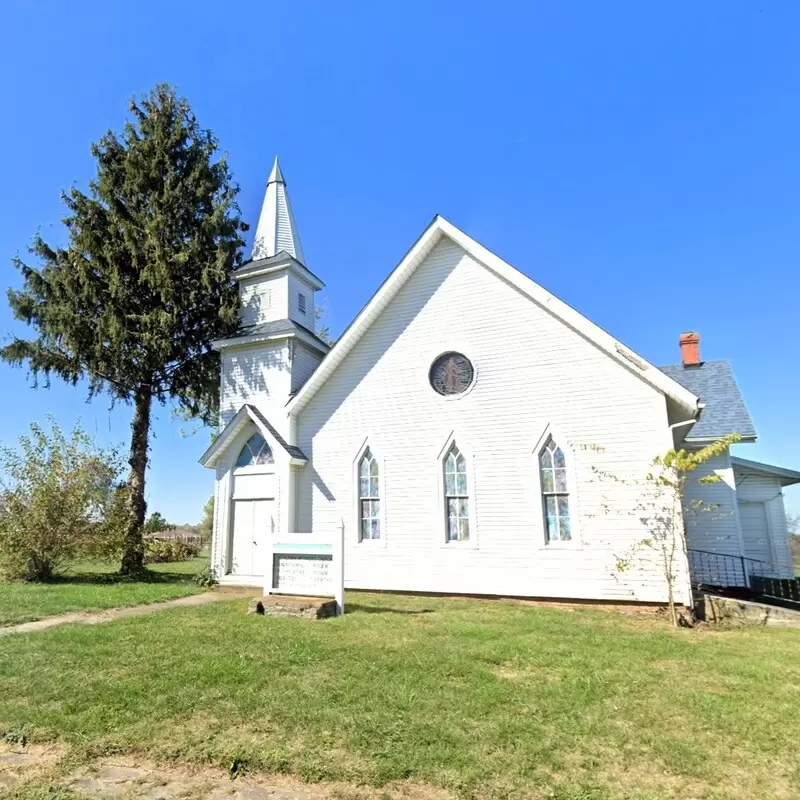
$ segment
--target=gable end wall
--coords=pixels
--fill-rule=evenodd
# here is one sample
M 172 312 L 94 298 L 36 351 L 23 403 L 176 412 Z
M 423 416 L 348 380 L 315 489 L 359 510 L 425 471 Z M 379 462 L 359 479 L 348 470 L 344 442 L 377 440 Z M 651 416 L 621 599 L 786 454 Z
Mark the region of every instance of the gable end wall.
M 331 535 L 344 520 L 346 533 L 346 586 L 356 588 L 627 600 L 661 601 L 666 595 L 662 573 L 655 569 L 615 576 L 615 561 L 646 535 L 635 511 L 639 491 L 627 485 L 599 480 L 594 469 L 610 472 L 623 479 L 643 476 L 654 456 L 672 447 L 664 396 L 629 369 L 619 364 L 469 256 L 449 239 L 439 243 L 297 417 L 297 443 L 312 460 L 298 475 L 297 528 Z M 573 547 L 544 546 L 544 528 L 533 447 L 549 423 L 568 442 L 576 479 L 570 502 L 581 536 Z M 469 548 L 445 544 L 438 455 L 453 431 L 458 444 L 470 453 L 475 495 L 472 500 L 473 533 Z M 383 463 L 384 538 L 379 547 L 358 541 L 353 463 L 366 438 Z M 474 389 L 457 400 L 442 399 L 429 387 L 427 373 L 433 358 L 450 349 L 463 351 L 478 370 Z

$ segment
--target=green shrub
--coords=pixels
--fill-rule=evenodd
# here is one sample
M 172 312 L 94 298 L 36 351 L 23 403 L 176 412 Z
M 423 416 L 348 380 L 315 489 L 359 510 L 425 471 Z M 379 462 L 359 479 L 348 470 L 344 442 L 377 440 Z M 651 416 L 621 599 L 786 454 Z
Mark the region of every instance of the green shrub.
M 195 581 L 198 586 L 209 588 L 218 584 L 218 581 L 210 566 L 208 566 L 195 575 Z
M 35 423 L 31 425 L 29 434 L 19 438 L 19 449 L 0 447 L 0 575 L 7 578 L 21 578 L 34 581 L 48 580 L 76 559 L 92 551 L 98 541 L 107 535 L 109 521 L 113 514 L 122 462 L 117 450 L 101 448 L 77 425 L 68 437 L 51 418 L 49 431 Z
M 167 539 L 156 539 L 152 538 L 145 541 L 145 563 L 164 563 L 181 561 L 196 557 L 200 551 L 199 545 L 186 541 L 178 539 L 171 540 Z

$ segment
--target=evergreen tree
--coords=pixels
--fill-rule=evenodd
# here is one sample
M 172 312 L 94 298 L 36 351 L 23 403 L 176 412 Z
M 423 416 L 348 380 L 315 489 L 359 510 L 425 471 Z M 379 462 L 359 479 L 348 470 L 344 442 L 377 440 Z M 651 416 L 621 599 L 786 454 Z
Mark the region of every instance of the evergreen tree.
M 220 358 L 209 343 L 230 333 L 236 326 L 239 296 L 228 272 L 241 262 L 242 233 L 247 227 L 240 219 L 236 198 L 239 188 L 233 183 L 225 157 L 217 157 L 218 142 L 211 132 L 200 127 L 187 101 L 166 85 L 158 85 L 151 93 L 130 103 L 131 116 L 120 135 L 109 130 L 91 149 L 98 168 L 87 194 L 74 187 L 61 195 L 68 212 L 64 220 L 69 240 L 66 247 L 51 247 L 37 234 L 30 251 L 39 261 L 37 267 L 15 260 L 25 282 L 21 291 L 9 290 L 8 297 L 15 316 L 39 330 L 32 340 L 16 339 L 0 350 L 0 357 L 16 365 L 27 363 L 35 379 L 55 375 L 75 385 L 80 380 L 87 379 L 90 397 L 102 391 L 133 406 L 128 482 L 129 506 L 121 569 L 126 574 L 144 569 L 142 529 L 146 513 L 145 484 L 152 403 L 173 400 L 190 414 L 216 413 Z

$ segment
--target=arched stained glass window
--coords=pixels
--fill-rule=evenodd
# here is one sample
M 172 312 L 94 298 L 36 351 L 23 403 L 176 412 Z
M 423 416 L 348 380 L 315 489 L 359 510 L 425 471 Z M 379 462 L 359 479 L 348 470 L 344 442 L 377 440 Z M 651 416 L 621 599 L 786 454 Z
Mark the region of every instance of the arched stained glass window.
M 447 541 L 468 541 L 470 536 L 469 499 L 467 471 L 467 460 L 454 441 L 444 460 L 444 482 L 445 508 L 447 527 Z
M 360 531 L 361 540 L 381 539 L 380 504 L 380 479 L 378 462 L 368 446 L 359 463 L 359 499 Z
M 241 450 L 236 463 L 236 467 L 243 467 L 259 465 L 274 464 L 273 453 L 261 433 L 255 433 L 250 437 Z
M 564 452 L 550 436 L 539 454 L 539 465 L 547 541 L 572 541 L 566 463 Z

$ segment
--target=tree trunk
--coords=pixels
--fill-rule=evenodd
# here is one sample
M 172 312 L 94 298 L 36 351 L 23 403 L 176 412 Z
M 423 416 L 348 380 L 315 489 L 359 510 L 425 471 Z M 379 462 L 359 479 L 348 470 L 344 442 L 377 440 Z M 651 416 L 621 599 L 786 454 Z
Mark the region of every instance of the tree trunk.
M 120 573 L 128 575 L 140 572 L 144 569 L 144 552 L 143 529 L 146 513 L 145 490 L 145 476 L 148 456 L 150 419 L 152 398 L 149 386 L 137 389 L 134 398 L 134 414 L 132 424 L 132 437 L 129 462 L 131 469 L 128 481 L 129 505 L 129 514 L 124 539 L 124 548 Z

